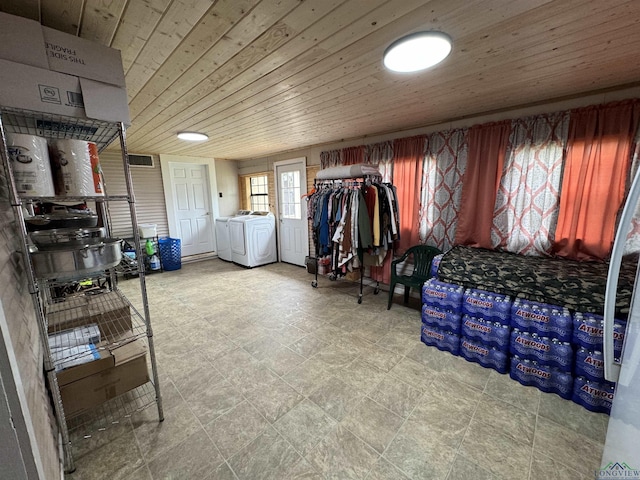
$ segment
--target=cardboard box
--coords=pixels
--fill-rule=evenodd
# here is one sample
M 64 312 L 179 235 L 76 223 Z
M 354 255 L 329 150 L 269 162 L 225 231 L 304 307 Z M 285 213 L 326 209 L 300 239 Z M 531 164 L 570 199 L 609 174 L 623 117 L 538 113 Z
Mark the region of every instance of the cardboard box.
M 0 12 L 0 105 L 4 106 L 74 117 L 100 120 L 130 124 L 127 95 L 120 51 L 42 26 L 37 22 Z
M 81 414 L 109 400 L 149 381 L 148 371 L 146 359 L 146 348 L 142 340 L 137 340 L 109 351 L 105 349 L 101 353 L 101 359 L 65 370 L 57 374 L 62 400 L 66 416 L 71 417 Z
M 113 342 L 119 335 L 131 332 L 132 328 L 131 310 L 128 304 L 117 294 L 113 292 L 109 292 L 93 296 L 89 295 L 73 298 L 50 306 L 47 313 L 49 334 L 81 326 L 97 323 L 102 339 Z

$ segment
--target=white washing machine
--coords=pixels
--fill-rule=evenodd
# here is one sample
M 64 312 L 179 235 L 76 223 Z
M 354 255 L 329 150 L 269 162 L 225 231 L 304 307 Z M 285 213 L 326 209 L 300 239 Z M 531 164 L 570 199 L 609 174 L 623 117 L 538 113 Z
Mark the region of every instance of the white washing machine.
M 231 262 L 232 260 L 231 246 L 229 228 L 229 220 L 237 216 L 245 216 L 250 214 L 253 212 L 246 210 L 240 210 L 236 215 L 229 217 L 218 217 L 215 221 L 215 228 L 217 255 L 222 260 Z
M 246 267 L 254 267 L 276 262 L 277 256 L 275 221 L 273 213 L 255 212 L 250 215 L 234 217 L 230 218 L 228 222 L 230 238 L 231 255 L 233 262 Z

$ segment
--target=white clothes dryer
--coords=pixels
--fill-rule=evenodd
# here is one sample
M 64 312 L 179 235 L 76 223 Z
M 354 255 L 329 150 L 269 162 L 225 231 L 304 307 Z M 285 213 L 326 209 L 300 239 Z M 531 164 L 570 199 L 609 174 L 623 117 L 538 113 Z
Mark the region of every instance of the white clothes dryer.
M 246 210 L 240 210 L 236 215 L 229 217 L 218 217 L 215 221 L 215 228 L 217 255 L 222 260 L 232 262 L 231 243 L 229 229 L 229 220 L 237 216 L 245 216 L 250 214 L 253 212 Z
M 228 224 L 229 228 L 230 240 L 231 254 L 233 262 L 246 267 L 254 267 L 277 262 L 277 253 L 275 223 L 275 216 L 271 213 L 261 213 L 255 212 L 250 215 L 230 218 Z

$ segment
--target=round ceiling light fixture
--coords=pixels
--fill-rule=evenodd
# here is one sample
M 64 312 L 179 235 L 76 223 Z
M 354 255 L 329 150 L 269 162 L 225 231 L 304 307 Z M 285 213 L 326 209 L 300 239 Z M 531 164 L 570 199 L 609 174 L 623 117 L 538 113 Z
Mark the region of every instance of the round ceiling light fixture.
M 452 48 L 452 42 L 449 36 L 441 32 L 429 31 L 431 32 L 419 32 L 411 34 L 401 38 L 394 42 L 385 50 L 383 62 L 386 68 L 392 71 L 406 73 L 426 69 L 439 63 L 445 59 L 450 53 Z
M 208 135 L 202 133 L 194 132 L 179 132 L 177 135 L 178 138 L 182 140 L 193 141 L 204 141 L 209 139 Z

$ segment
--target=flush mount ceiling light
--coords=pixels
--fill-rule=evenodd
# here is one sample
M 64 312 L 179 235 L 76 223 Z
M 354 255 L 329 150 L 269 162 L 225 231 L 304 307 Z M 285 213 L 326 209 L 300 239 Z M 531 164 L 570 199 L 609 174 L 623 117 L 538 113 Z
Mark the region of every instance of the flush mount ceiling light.
M 192 141 L 203 141 L 208 139 L 209 138 L 206 134 L 195 132 L 179 132 L 177 135 L 179 139 L 183 140 Z
M 450 54 L 452 47 L 451 38 L 446 34 L 439 32 L 418 32 L 406 36 L 394 42 L 385 50 L 383 62 L 386 68 L 395 72 L 413 72 L 425 69 L 435 65 L 444 60 Z

